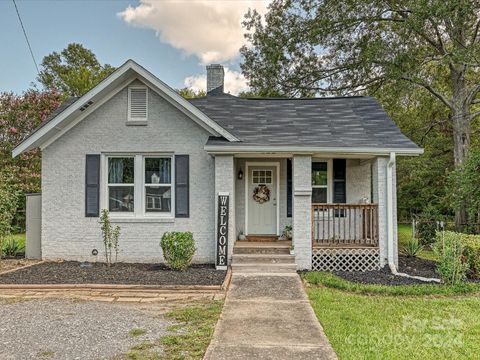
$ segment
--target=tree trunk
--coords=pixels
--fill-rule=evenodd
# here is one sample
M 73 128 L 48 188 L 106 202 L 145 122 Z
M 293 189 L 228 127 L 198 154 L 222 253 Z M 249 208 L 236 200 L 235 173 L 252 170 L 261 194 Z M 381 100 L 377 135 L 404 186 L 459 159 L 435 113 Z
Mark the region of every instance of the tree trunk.
M 454 144 L 454 164 L 456 169 L 463 164 L 467 158 L 470 146 L 471 131 L 470 118 L 470 108 L 469 104 L 466 104 L 467 92 L 467 87 L 465 83 L 465 74 L 464 69 L 458 69 L 452 68 L 452 85 L 453 90 L 452 103 L 452 113 Z M 463 231 L 464 227 L 467 222 L 467 215 L 466 206 L 462 205 L 455 213 L 455 223 L 457 231 Z

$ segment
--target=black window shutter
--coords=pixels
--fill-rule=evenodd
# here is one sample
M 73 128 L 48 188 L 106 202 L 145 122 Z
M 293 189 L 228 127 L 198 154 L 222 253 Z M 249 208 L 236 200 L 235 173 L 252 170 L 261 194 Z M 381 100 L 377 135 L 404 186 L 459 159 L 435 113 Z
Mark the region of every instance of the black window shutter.
M 292 217 L 292 182 L 292 161 L 291 159 L 287 159 L 287 217 Z
M 86 157 L 85 174 L 85 217 L 99 217 L 100 183 L 100 155 L 96 154 L 91 155 L 87 153 Z
M 333 203 L 346 203 L 346 159 L 334 159 L 333 162 Z
M 175 158 L 175 217 L 180 218 L 189 218 L 189 155 L 176 155 Z

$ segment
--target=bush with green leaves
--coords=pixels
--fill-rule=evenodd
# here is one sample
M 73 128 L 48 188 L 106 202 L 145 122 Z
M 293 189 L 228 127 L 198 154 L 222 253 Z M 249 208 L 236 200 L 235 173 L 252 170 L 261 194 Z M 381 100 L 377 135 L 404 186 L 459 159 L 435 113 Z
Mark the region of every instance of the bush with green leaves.
M 424 248 L 424 246 L 419 243 L 418 239 L 414 238 L 410 238 L 402 249 L 405 254 L 409 257 L 416 257 Z
M 465 281 L 469 269 L 469 265 L 464 254 L 466 249 L 465 243 L 464 234 L 448 231 L 437 233 L 436 242 L 434 247 L 434 251 L 438 258 L 437 271 L 445 283 L 454 285 Z
M 465 241 L 465 249 L 464 254 L 468 263 L 469 267 L 469 277 L 473 278 L 480 279 L 480 235 L 464 235 Z
M 11 234 L 12 230 L 12 222 L 14 217 L 16 213 L 18 201 L 18 193 L 11 188 L 0 183 L 0 249 L 3 249 L 4 243 L 7 236 Z M 3 251 L 0 251 L 0 259 L 1 259 Z
M 426 245 L 434 243 L 436 238 L 437 225 L 435 221 L 432 221 L 423 219 L 417 222 L 416 233 L 419 239 L 421 244 Z
M 104 246 L 106 262 L 108 266 L 117 261 L 118 257 L 119 249 L 120 226 L 112 227 L 109 216 L 109 211 L 106 209 L 102 209 L 100 220 L 101 224 L 102 235 Z M 112 252 L 113 250 L 115 254 L 115 258 L 113 260 Z
M 193 234 L 190 232 L 165 232 L 162 237 L 160 243 L 163 252 L 163 256 L 168 267 L 174 270 L 184 271 L 190 266 L 194 254 L 196 250 Z

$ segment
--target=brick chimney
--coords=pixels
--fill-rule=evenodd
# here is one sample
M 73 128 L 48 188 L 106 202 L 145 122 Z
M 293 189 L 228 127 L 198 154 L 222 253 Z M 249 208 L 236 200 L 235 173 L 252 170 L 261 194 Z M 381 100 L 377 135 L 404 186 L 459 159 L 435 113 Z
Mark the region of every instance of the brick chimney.
M 207 94 L 220 93 L 224 93 L 224 69 L 222 65 L 218 64 L 212 64 L 207 66 Z

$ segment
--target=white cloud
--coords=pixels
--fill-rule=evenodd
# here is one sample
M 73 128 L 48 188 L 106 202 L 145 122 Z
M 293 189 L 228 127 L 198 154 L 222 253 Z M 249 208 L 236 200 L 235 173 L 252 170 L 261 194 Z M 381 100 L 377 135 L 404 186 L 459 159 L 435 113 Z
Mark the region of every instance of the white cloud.
M 231 70 L 227 67 L 224 68 L 225 73 L 224 84 L 224 91 L 233 95 L 238 95 L 240 92 L 249 90 L 248 86 L 247 81 L 243 75 L 239 72 Z M 200 75 L 195 75 L 185 78 L 184 83 L 185 86 L 197 92 L 200 90 L 206 90 L 206 74 L 198 74 Z
M 238 50 L 245 42 L 243 35 L 244 31 L 241 25 L 244 15 L 250 8 L 254 8 L 262 14 L 266 13 L 268 0 L 257 1 L 237 0 L 224 1 L 200 0 L 177 0 L 167 1 L 141 0 L 138 6 L 130 6 L 118 14 L 127 24 L 153 29 L 161 41 L 182 50 L 189 55 L 196 55 L 203 64 L 232 60 L 238 56 Z

